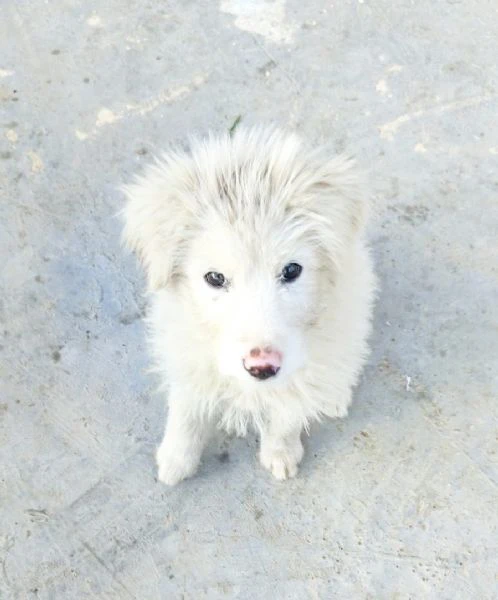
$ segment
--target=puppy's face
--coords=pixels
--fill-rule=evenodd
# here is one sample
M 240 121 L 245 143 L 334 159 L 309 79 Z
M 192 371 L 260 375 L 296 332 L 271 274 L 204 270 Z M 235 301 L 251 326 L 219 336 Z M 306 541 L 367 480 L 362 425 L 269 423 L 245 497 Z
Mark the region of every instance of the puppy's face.
M 213 354 L 221 375 L 234 377 L 248 385 L 266 385 L 284 381 L 306 362 L 306 332 L 316 317 L 319 256 L 305 236 L 300 236 L 290 220 L 252 222 L 224 223 L 220 217 L 212 216 L 191 243 L 185 261 L 185 278 L 194 311 L 200 327 L 206 327 L 206 335 L 212 336 Z
M 231 139 L 227 136 L 194 143 L 191 153 L 173 152 L 125 190 L 129 200 L 124 212 L 126 222 L 124 236 L 128 245 L 138 253 L 146 270 L 149 288 L 153 291 L 166 287 L 179 293 L 194 325 L 212 344 L 212 355 L 220 372 L 252 385 L 280 384 L 303 366 L 307 357 L 307 333 L 320 312 L 321 282 L 341 266 L 362 224 L 364 211 L 362 196 L 351 162 L 341 158 L 330 159 L 322 152 L 309 149 L 295 136 L 270 129 L 242 130 Z

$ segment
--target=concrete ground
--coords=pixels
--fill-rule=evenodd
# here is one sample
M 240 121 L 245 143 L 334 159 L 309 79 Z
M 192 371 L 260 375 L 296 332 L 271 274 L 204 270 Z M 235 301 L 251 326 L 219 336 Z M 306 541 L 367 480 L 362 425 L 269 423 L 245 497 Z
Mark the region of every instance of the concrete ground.
M 0 183 L 1 331 L 0 598 L 5 599 L 309 599 L 498 599 L 498 294 L 497 247 L 498 225 L 498 4 L 486 1 L 292 0 L 155 1 L 25 0 L 3 4 L 0 22 Z M 165 399 L 155 393 L 144 342 L 142 280 L 134 259 L 120 251 L 117 212 L 124 201 L 117 188 L 171 141 L 184 140 L 188 133 L 228 129 L 240 114 L 244 123 L 276 122 L 355 154 L 369 174 L 374 213 L 370 234 L 383 289 L 377 306 L 371 357 L 349 418 L 314 429 L 298 479 L 278 484 L 257 464 L 257 440 L 219 440 L 211 445 L 197 477 L 171 490 L 156 482 L 153 452 L 162 434 Z

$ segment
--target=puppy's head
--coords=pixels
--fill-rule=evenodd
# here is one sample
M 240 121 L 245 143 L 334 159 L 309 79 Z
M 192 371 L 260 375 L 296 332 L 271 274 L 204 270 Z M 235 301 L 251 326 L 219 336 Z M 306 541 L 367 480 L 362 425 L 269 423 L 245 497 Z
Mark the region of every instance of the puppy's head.
M 242 130 L 232 138 L 228 136 L 193 143 L 190 153 L 171 153 L 125 190 L 127 194 L 124 237 L 130 247 L 138 253 L 146 270 L 149 288 L 153 292 L 166 286 L 188 304 L 189 320 L 210 339 L 210 351 L 220 373 L 250 385 L 283 382 L 306 364 L 308 335 L 318 320 L 326 299 L 322 291 L 332 284 L 347 261 L 348 253 L 364 221 L 364 205 L 361 192 L 349 161 L 342 158 L 329 159 L 322 150 L 309 150 L 296 136 L 269 129 Z

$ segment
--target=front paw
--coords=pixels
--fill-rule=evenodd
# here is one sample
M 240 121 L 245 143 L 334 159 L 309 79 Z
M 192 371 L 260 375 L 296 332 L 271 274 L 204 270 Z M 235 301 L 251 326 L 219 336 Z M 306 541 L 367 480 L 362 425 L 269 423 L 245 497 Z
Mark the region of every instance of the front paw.
M 156 460 L 158 468 L 158 480 L 167 485 L 173 486 L 181 481 L 194 475 L 198 466 L 198 461 L 189 460 L 189 458 L 184 456 L 180 456 L 160 446 L 156 454 Z
M 280 448 L 262 448 L 260 455 L 260 461 L 263 466 L 270 471 L 277 480 L 284 480 L 288 478 L 292 478 L 296 476 L 298 471 L 298 467 L 303 455 L 303 448 L 300 442 L 295 448 L 288 447 Z

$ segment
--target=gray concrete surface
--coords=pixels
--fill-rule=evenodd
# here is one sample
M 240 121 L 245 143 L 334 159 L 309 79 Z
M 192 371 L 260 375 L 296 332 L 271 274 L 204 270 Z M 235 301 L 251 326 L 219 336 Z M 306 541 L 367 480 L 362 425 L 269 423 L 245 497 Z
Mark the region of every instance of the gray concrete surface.
M 485 1 L 321 1 L 275 0 L 169 1 L 25 0 L 3 4 L 0 22 L 1 346 L 0 597 L 54 599 L 332 599 L 498 599 L 498 410 L 497 397 L 498 317 L 497 268 L 498 196 L 498 4 Z M 116 188 L 164 146 L 191 133 L 228 129 L 238 114 L 247 123 L 270 121 L 295 127 L 308 137 L 354 153 L 370 175 L 374 213 L 371 236 L 382 285 L 376 316 L 372 355 L 349 418 L 317 428 L 307 443 L 307 454 L 298 479 L 280 485 L 258 466 L 255 440 L 218 440 L 210 447 L 198 476 L 172 490 L 156 483 L 152 451 L 160 439 L 165 410 L 163 398 L 155 393 L 144 342 L 142 280 L 133 258 L 120 252 L 117 212 L 123 200 Z

